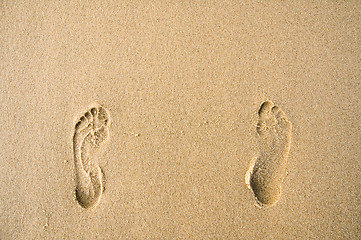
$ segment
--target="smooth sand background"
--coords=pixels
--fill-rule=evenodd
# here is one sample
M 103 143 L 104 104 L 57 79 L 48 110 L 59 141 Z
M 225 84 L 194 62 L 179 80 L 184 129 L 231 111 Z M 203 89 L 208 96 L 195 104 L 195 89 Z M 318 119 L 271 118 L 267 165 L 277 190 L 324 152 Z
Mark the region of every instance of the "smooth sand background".
M 1 38 L 0 71 L 1 126 L 0 239 L 307 239 L 361 239 L 360 127 L 361 105 L 360 100 L 361 12 L 360 1 L 326 1 L 317 4 L 264 2 L 246 3 L 238 1 L 190 1 L 179 3 L 161 1 L 151 4 L 135 1 L 124 3 L 90 1 L 86 3 L 15 1 L 1 1 Z M 293 139 L 282 198 L 275 207 L 263 209 L 257 207 L 244 179 L 250 161 L 258 152 L 256 128 L 258 108 L 264 100 L 271 100 L 285 111 L 293 125 Z M 107 184 L 102 200 L 95 209 L 88 211 L 81 208 L 74 198 L 75 180 L 72 146 L 72 136 L 76 120 L 94 103 L 100 103 L 109 110 L 112 119 L 110 143 L 100 162 L 105 172 Z

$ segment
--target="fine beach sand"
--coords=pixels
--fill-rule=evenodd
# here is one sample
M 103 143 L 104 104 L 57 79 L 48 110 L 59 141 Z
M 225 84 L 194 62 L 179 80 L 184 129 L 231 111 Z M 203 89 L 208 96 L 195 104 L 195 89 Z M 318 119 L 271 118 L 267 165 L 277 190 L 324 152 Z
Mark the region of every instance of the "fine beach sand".
M 361 126 L 360 122 L 361 110 L 361 12 L 360 1 L 326 1 L 316 4 L 307 4 L 296 1 L 281 4 L 274 1 L 247 3 L 240 1 L 187 1 L 180 3 L 160 1 L 151 4 L 144 1 L 86 1 L 77 3 L 71 1 L 1 1 L 0 6 L 0 118 L 1 122 L 0 147 L 0 239 L 313 239 L 361 239 Z

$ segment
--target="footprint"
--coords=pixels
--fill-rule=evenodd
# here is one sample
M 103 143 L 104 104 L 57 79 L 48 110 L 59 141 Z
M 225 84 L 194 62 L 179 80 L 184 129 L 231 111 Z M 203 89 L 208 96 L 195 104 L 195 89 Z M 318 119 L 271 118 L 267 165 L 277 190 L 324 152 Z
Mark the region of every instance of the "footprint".
M 76 198 L 79 204 L 84 208 L 88 209 L 96 205 L 100 201 L 104 188 L 104 174 L 98 163 L 98 159 L 104 150 L 105 144 L 109 137 L 109 129 L 110 121 L 108 112 L 104 107 L 98 106 L 100 107 L 95 107 L 85 113 L 80 119 L 75 126 L 75 132 L 73 138 L 73 145 L 76 179 Z
M 259 136 L 259 144 L 260 152 L 259 156 L 251 160 L 250 167 L 246 174 L 246 183 L 253 192 L 257 202 L 262 207 L 266 207 L 271 206 L 278 202 L 281 196 L 281 186 L 286 173 L 286 165 L 290 149 L 292 124 L 287 118 L 284 112 L 280 108 L 269 101 L 265 101 L 261 106 L 258 113 L 259 115 L 259 119 L 256 130 Z

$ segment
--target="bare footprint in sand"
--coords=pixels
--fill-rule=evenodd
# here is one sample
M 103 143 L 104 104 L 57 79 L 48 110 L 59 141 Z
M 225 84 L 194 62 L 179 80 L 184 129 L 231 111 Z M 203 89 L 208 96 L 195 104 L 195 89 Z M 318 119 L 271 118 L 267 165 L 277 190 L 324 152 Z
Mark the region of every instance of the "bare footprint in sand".
M 262 207 L 266 207 L 271 206 L 278 202 L 281 196 L 281 186 L 286 173 L 286 165 L 290 149 L 292 124 L 287 118 L 284 112 L 280 108 L 269 101 L 265 101 L 261 106 L 259 110 L 259 119 L 256 130 L 259 136 L 259 142 L 260 154 L 258 157 L 251 160 L 250 167 L 246 174 L 246 183 L 253 192 L 257 202 Z
M 106 109 L 100 106 L 101 107 L 94 107 L 83 115 L 75 126 L 75 131 L 73 139 L 73 144 L 76 179 L 76 198 L 79 204 L 84 208 L 88 209 L 94 206 L 99 202 L 103 192 L 104 186 L 104 174 L 98 163 L 98 158 L 104 150 L 105 144 L 109 137 L 109 125 L 110 123 L 109 114 Z

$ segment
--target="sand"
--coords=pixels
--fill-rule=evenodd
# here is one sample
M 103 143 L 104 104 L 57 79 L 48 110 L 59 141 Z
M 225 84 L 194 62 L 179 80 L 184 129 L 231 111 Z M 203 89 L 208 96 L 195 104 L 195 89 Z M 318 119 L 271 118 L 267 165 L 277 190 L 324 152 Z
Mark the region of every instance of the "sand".
M 130 2 L 90 1 L 79 3 L 68 1 L 1 1 L 0 6 L 0 97 L 1 103 L 0 166 L 0 239 L 361 239 L 360 159 L 361 68 L 361 12 L 360 1 L 324 1 L 314 4 L 294 1 L 286 3 L 272 2 L 213 1 L 157 2 L 134 1 Z M 292 137 L 280 199 L 272 206 L 261 208 L 244 180 L 251 161 L 260 154 L 259 136 L 256 130 L 259 119 L 258 111 L 264 101 L 270 101 L 281 108 L 292 125 Z M 104 175 L 104 179 L 98 174 L 94 181 L 102 187 L 100 199 L 88 209 L 81 206 L 76 197 L 77 175 L 74 160 L 73 138 L 77 122 L 95 105 L 105 107 L 111 119 L 107 144 L 95 160 Z

